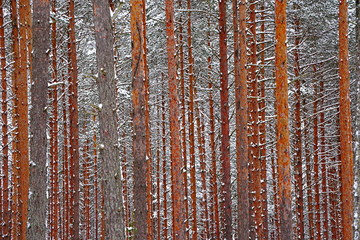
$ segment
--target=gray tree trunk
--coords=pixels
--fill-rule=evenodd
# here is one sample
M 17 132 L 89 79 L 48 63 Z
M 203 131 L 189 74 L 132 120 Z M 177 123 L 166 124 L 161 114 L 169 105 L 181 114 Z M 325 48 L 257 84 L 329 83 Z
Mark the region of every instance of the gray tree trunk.
M 93 0 L 95 28 L 96 54 L 98 73 L 97 83 L 99 94 L 100 105 L 99 112 L 100 136 L 99 144 L 100 148 L 101 176 L 101 181 L 104 187 L 105 211 L 105 228 L 106 234 L 105 239 L 117 240 L 121 240 L 125 239 L 125 230 L 123 218 L 124 214 L 123 207 L 121 178 L 120 167 L 120 162 L 118 150 L 118 139 L 116 109 L 116 81 L 114 77 L 114 63 L 113 40 L 109 1 L 107 0 Z
M 355 136 L 356 139 L 354 139 L 355 145 L 355 159 L 357 186 L 355 197 L 355 206 L 357 206 L 357 215 L 356 219 L 357 223 L 356 228 L 357 234 L 360 234 L 360 183 L 359 185 L 360 177 L 360 0 L 356 0 L 356 38 L 357 48 L 356 65 L 357 87 L 356 91 L 357 95 L 356 104 L 356 113 Z
M 28 229 L 28 239 L 46 239 L 46 208 L 48 204 L 46 195 L 47 181 L 46 159 L 47 155 L 47 146 L 46 131 L 47 117 L 46 108 L 48 92 L 47 91 L 47 82 L 50 77 L 49 70 L 49 56 L 47 52 L 50 46 L 50 24 L 49 20 L 50 12 L 49 0 L 34 0 L 33 3 L 33 54 L 31 95 L 31 101 L 32 107 L 30 111 L 30 136 L 32 136 L 30 140 L 30 179 L 31 193 L 29 203 L 29 218 L 30 226 Z

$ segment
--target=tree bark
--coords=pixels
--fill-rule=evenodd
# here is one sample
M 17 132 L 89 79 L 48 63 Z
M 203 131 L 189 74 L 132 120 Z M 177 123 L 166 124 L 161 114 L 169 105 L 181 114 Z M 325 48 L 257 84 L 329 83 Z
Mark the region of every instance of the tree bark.
M 113 39 L 109 3 L 107 0 L 94 0 L 93 5 L 94 11 L 96 50 L 96 56 L 98 72 L 97 84 L 99 93 L 99 113 L 100 135 L 99 143 L 100 155 L 100 162 L 102 166 L 101 181 L 103 188 L 104 207 L 105 219 L 105 229 L 106 239 L 117 239 L 121 240 L 125 239 L 125 228 L 123 220 L 124 216 L 122 194 L 122 186 L 121 179 L 118 140 L 117 122 L 116 113 L 116 80 L 114 74 L 114 66 Z M 144 200 L 146 210 L 146 194 Z M 144 188 L 144 195 L 146 193 Z
M 134 234 L 135 239 L 142 240 L 147 238 L 147 230 L 146 181 L 146 163 L 147 159 L 146 152 L 146 140 L 145 117 L 145 89 L 144 85 L 145 77 L 144 52 L 142 43 L 145 39 L 143 33 L 143 11 L 142 0 L 130 0 L 131 8 L 131 27 L 132 49 L 132 82 L 133 88 L 132 92 L 133 110 L 133 122 L 134 134 L 133 138 L 134 160 L 134 196 L 135 194 L 134 203 L 135 212 L 134 217 L 134 225 L 135 229 Z
M 246 68 L 248 57 L 247 58 L 246 41 L 246 0 L 240 0 L 238 12 L 239 24 L 238 36 L 239 41 L 235 49 L 238 51 L 238 67 L 237 71 L 239 71 L 238 76 L 235 80 L 236 114 L 236 148 L 237 174 L 238 182 L 237 180 L 238 196 L 238 239 L 249 239 L 249 232 L 250 226 L 249 221 L 250 217 L 249 206 L 249 191 L 248 144 L 248 129 L 247 125 L 248 123 L 247 80 L 247 68 Z M 233 26 L 236 26 L 235 22 Z
M 277 131 L 276 138 L 277 160 L 279 172 L 278 179 L 279 192 L 278 193 L 280 205 L 279 207 L 280 217 L 280 239 L 292 239 L 292 223 L 291 200 L 291 192 L 290 151 L 289 126 L 288 88 L 287 63 L 286 29 L 286 10 L 287 0 L 275 0 L 275 26 L 276 30 L 275 34 L 276 39 L 275 54 L 275 72 L 276 82 L 275 97 L 276 100 L 275 104 L 277 117 Z
M 30 226 L 28 229 L 28 238 L 33 239 L 42 239 L 46 238 L 46 207 L 48 203 L 46 194 L 47 182 L 47 169 L 46 165 L 47 159 L 47 140 L 46 136 L 47 120 L 47 114 L 46 110 L 48 93 L 47 87 L 50 76 L 49 71 L 49 56 L 47 52 L 50 47 L 50 25 L 49 21 L 50 13 L 50 5 L 48 0 L 46 1 L 35 0 L 33 3 L 33 15 L 34 25 L 32 26 L 34 35 L 33 42 L 33 62 L 31 76 L 32 81 L 31 90 L 31 101 L 32 107 L 30 113 L 30 134 L 32 137 L 30 140 L 30 153 L 31 165 L 30 184 L 32 193 L 29 202 L 29 218 Z
M 180 137 L 179 112 L 177 85 L 176 70 L 175 47 L 174 15 L 174 0 L 165 0 L 166 23 L 167 45 L 168 65 L 169 93 L 170 135 L 171 157 L 172 179 L 172 192 L 173 214 L 173 240 L 181 240 L 185 239 L 186 228 L 185 230 L 184 198 L 184 176 L 182 172 L 183 163 L 181 158 Z
M 346 240 L 353 239 L 353 209 L 354 211 L 353 198 L 354 172 L 354 167 L 352 147 L 351 115 L 350 106 L 350 76 L 349 72 L 348 31 L 348 5 L 347 0 L 339 0 L 339 60 L 340 104 L 340 134 L 341 168 L 341 188 L 342 212 L 343 234 L 343 239 Z
M 228 82 L 228 73 L 227 50 L 227 41 L 226 18 L 226 0 L 219 0 L 219 26 L 220 68 L 220 95 L 221 117 L 221 160 L 222 166 L 221 170 L 222 176 L 222 181 L 220 197 L 222 198 L 220 202 L 221 204 L 221 218 L 223 233 L 223 239 L 229 240 L 232 239 L 232 228 L 231 197 L 230 153 L 230 146 L 229 123 Z

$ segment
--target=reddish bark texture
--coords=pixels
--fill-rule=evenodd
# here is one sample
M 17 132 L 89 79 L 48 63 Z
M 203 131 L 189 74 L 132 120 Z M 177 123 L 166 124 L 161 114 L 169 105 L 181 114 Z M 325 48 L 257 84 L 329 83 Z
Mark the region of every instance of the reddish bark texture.
M 354 209 L 353 198 L 354 172 L 354 167 L 352 147 L 351 113 L 350 108 L 350 100 L 349 93 L 350 85 L 348 39 L 348 5 L 347 0 L 339 0 L 339 60 L 340 104 L 340 152 L 341 162 L 341 189 L 342 211 L 343 239 L 348 240 L 353 239 L 353 213 Z
M 238 76 L 235 80 L 235 93 L 236 101 L 235 105 L 236 109 L 236 146 L 237 175 L 238 179 L 237 183 L 238 193 L 238 239 L 249 239 L 249 231 L 250 227 L 249 222 L 250 217 L 249 208 L 249 183 L 248 152 L 248 129 L 247 124 L 248 120 L 247 85 L 247 71 L 246 67 L 247 63 L 246 38 L 246 0 L 240 0 L 239 10 L 234 5 L 234 15 L 238 15 L 235 22 L 239 21 L 238 30 L 235 27 L 236 25 L 234 21 L 234 28 L 238 31 L 238 42 L 234 49 L 235 51 L 235 55 L 238 59 Z M 234 42 L 237 43 L 234 36 Z M 236 30 L 234 34 L 236 35 Z
M 276 85 L 275 94 L 276 101 L 275 104 L 277 116 L 277 135 L 276 133 L 277 140 L 276 144 L 278 169 L 278 182 L 279 190 L 278 188 L 280 221 L 280 239 L 292 239 L 292 223 L 291 200 L 291 192 L 290 151 L 289 126 L 288 90 L 287 63 L 286 31 L 286 7 L 287 3 L 286 0 L 275 0 L 275 25 L 276 31 L 275 62 Z
M 78 96 L 77 83 L 78 79 L 77 58 L 76 48 L 75 27 L 75 5 L 74 0 L 69 0 L 68 12 L 69 20 L 69 40 L 68 44 L 69 72 L 69 121 L 69 138 L 70 146 L 69 150 L 70 160 L 69 159 L 70 187 L 70 234 L 71 238 L 78 239 L 80 238 L 79 233 L 79 226 L 80 222 L 79 215 L 79 137 L 78 114 Z
M 131 26 L 132 48 L 132 82 L 133 88 L 132 92 L 133 108 L 133 119 L 134 135 L 133 139 L 134 159 L 134 196 L 135 194 L 134 203 L 135 212 L 134 217 L 134 224 L 136 231 L 134 231 L 134 238 L 137 239 L 142 240 L 147 238 L 147 220 L 146 177 L 146 163 L 147 159 L 146 152 L 145 106 L 145 88 L 144 84 L 145 78 L 144 50 L 142 42 L 145 41 L 143 27 L 143 4 L 142 0 L 130 0 L 131 8 Z
M 221 220 L 223 232 L 222 238 L 228 240 L 232 239 L 232 224 L 231 201 L 231 196 L 230 153 L 229 119 L 228 84 L 228 73 L 227 50 L 227 41 L 226 18 L 226 0 L 219 0 L 219 28 L 220 66 L 220 95 L 221 117 L 221 158 L 222 168 L 221 166 L 222 184 L 220 189 L 221 205 Z
M 177 86 L 176 69 L 175 48 L 174 18 L 174 0 L 165 0 L 166 23 L 167 45 L 168 64 L 169 104 L 170 139 L 171 153 L 172 189 L 173 217 L 173 240 L 181 240 L 185 239 L 185 215 L 184 208 L 185 210 L 184 201 L 184 175 L 182 172 L 183 162 L 181 157 L 180 140 L 179 110 L 178 99 Z

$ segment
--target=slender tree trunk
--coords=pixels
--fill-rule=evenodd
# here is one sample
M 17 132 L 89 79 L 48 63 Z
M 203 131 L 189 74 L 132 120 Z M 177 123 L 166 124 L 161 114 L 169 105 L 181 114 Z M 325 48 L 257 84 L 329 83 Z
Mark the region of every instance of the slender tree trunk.
M 341 188 L 342 212 L 343 234 L 343 239 L 346 240 L 353 239 L 353 213 L 354 208 L 353 201 L 354 167 L 352 145 L 351 116 L 349 91 L 350 87 L 348 41 L 348 5 L 347 0 L 339 0 L 339 60 L 340 94 L 340 140 L 341 162 L 341 181 L 342 185 Z
M 47 159 L 47 139 L 46 135 L 47 121 L 47 115 L 46 111 L 48 91 L 47 86 L 50 75 L 48 70 L 50 65 L 49 56 L 47 52 L 50 47 L 50 25 L 49 21 L 50 11 L 50 6 L 49 1 L 43 1 L 35 0 L 33 3 L 33 13 L 34 25 L 32 26 L 34 35 L 33 42 L 33 63 L 31 77 L 32 81 L 31 90 L 31 99 L 32 107 L 30 113 L 31 124 L 30 125 L 30 133 L 32 137 L 30 140 L 30 153 L 31 165 L 31 175 L 30 181 L 32 193 L 29 202 L 29 216 L 30 226 L 28 229 L 28 239 L 41 239 L 46 238 L 46 214 L 47 198 L 46 194 L 47 178 L 47 169 L 46 165 Z
M 356 107 L 357 105 L 356 112 L 356 130 L 355 128 L 356 136 L 356 148 L 355 157 L 356 155 L 355 163 L 357 167 L 357 186 L 358 186 L 356 190 L 357 194 L 356 195 L 355 205 L 358 206 L 357 213 L 358 216 L 360 216 L 360 183 L 359 185 L 360 179 L 360 0 L 356 0 L 356 38 L 357 50 L 356 54 L 357 64 L 356 68 L 357 78 L 357 92 Z M 358 217 L 357 228 L 358 232 L 360 232 L 360 217 Z
M 109 4 L 107 0 L 94 0 L 94 14 L 95 26 L 96 54 L 98 73 L 97 83 L 100 103 L 99 106 L 100 142 L 99 146 L 100 150 L 100 156 L 102 167 L 102 180 L 104 204 L 106 239 L 125 239 L 125 227 L 123 221 L 124 213 L 123 208 L 121 175 L 120 170 L 120 161 L 118 151 L 118 139 L 116 110 L 116 82 L 114 74 L 114 67 L 113 38 Z M 142 200 L 145 207 L 138 210 L 142 211 L 146 210 L 146 199 L 145 178 L 145 156 L 143 162 L 144 171 L 141 177 L 144 181 L 143 192 L 145 196 Z M 140 137 L 145 136 L 144 130 L 139 136 Z M 142 212 L 145 217 L 146 224 L 146 213 Z M 141 239 L 146 239 L 146 235 Z M 138 26 L 140 30 L 142 26 Z M 141 229 L 138 230 L 141 234 Z M 145 141 L 142 143 L 145 145 Z
M 280 204 L 279 208 L 280 218 L 280 239 L 292 239 L 292 223 L 291 200 L 291 186 L 290 157 L 289 120 L 288 97 L 287 57 L 286 34 L 286 7 L 287 3 L 286 0 L 275 0 L 275 20 L 276 36 L 275 57 L 276 79 L 276 83 L 275 96 L 276 100 L 275 104 L 277 116 L 277 140 L 276 144 L 277 154 L 277 160 L 279 172 L 278 178 L 279 194 L 279 200 Z
M 239 24 L 238 37 L 238 43 L 235 48 L 235 55 L 238 51 L 238 67 L 237 71 L 239 71 L 238 76 L 235 80 L 236 114 L 236 148 L 237 174 L 238 182 L 237 180 L 238 196 L 238 239 L 249 239 L 249 232 L 250 226 L 249 222 L 250 218 L 249 205 L 249 189 L 248 146 L 248 129 L 247 125 L 248 123 L 247 80 L 247 52 L 246 47 L 247 43 L 246 36 L 246 0 L 240 0 L 240 3 L 238 11 Z M 234 29 L 236 25 L 234 21 Z M 236 44 L 235 37 L 234 37 L 234 41 Z
M 94 225 L 95 239 L 99 239 L 99 187 L 98 168 L 98 152 L 97 147 L 98 149 L 97 140 L 97 135 L 96 131 L 94 131 L 93 138 L 93 146 L 92 144 L 93 152 L 93 160 L 94 168 L 93 167 L 94 184 Z M 93 124 L 96 124 L 96 115 L 93 115 L 92 122 L 93 120 Z M 126 206 L 125 203 L 125 194 L 124 197 L 124 206 Z
M 221 158 L 222 166 L 221 170 L 222 176 L 222 181 L 220 197 L 222 198 L 220 202 L 221 204 L 221 218 L 223 233 L 223 239 L 229 240 L 232 239 L 232 228 L 231 197 L 230 153 L 229 117 L 228 88 L 228 73 L 227 50 L 227 42 L 226 19 L 226 0 L 219 0 L 219 25 L 220 33 L 219 31 L 220 57 L 220 94 L 221 116 Z
M 79 232 L 80 219 L 79 218 L 79 137 L 78 114 L 78 96 L 77 83 L 78 79 L 77 58 L 76 48 L 75 25 L 75 5 L 74 0 L 69 0 L 69 7 L 68 11 L 69 21 L 69 41 L 68 45 L 69 51 L 69 94 L 69 139 L 70 145 L 69 152 L 70 157 L 69 161 L 70 185 L 70 234 L 71 238 L 76 239 L 80 239 Z
M 133 119 L 134 135 L 133 139 L 134 159 L 134 196 L 135 194 L 134 203 L 135 212 L 134 217 L 134 226 L 136 230 L 134 232 L 134 238 L 137 239 L 142 240 L 147 238 L 147 230 L 146 181 L 146 162 L 147 158 L 146 153 L 145 104 L 145 88 L 144 84 L 145 78 L 144 51 L 142 42 L 145 41 L 143 27 L 143 13 L 142 0 L 130 0 L 131 8 L 131 26 L 132 48 L 132 81 L 133 88 L 132 92 L 133 106 Z
M 181 157 L 180 138 L 179 111 L 177 85 L 176 70 L 175 47 L 174 15 L 174 0 L 165 0 L 166 23 L 167 45 L 168 65 L 169 93 L 170 135 L 171 157 L 172 181 L 172 192 L 173 214 L 173 240 L 181 240 L 185 239 L 185 214 L 184 209 L 185 209 L 183 197 L 184 197 L 184 175 L 182 172 L 183 162 Z

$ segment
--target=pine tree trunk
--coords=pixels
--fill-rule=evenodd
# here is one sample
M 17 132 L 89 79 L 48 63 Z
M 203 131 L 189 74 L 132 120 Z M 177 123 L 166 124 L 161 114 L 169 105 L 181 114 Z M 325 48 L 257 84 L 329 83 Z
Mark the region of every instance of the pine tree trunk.
M 171 151 L 172 192 L 173 214 L 173 240 L 181 240 L 185 239 L 186 231 L 185 227 L 184 196 L 184 175 L 182 171 L 183 165 L 181 154 L 180 136 L 179 113 L 178 94 L 177 85 L 176 68 L 175 49 L 174 8 L 174 0 L 165 0 L 166 23 L 167 45 L 168 68 L 169 102 L 170 141 Z
M 355 130 L 356 134 L 356 150 L 355 154 L 356 158 L 355 161 L 357 168 L 357 180 L 358 182 L 356 192 L 357 192 L 355 205 L 358 206 L 357 213 L 358 217 L 357 230 L 360 231 L 360 183 L 359 185 L 360 177 L 360 0 L 356 0 L 356 40 L 357 48 L 356 57 L 357 61 L 356 72 L 358 77 L 357 80 L 357 92 L 356 107 L 357 105 L 356 112 L 356 126 Z
M 78 82 L 77 55 L 76 48 L 75 25 L 75 5 L 74 0 L 69 0 L 69 7 L 68 11 L 69 23 L 69 41 L 68 45 L 69 69 L 69 144 L 70 142 L 69 153 L 70 157 L 69 162 L 70 186 L 69 184 L 70 194 L 70 234 L 71 238 L 80 239 L 79 230 L 80 225 L 79 208 L 79 146 L 78 105 L 78 92 L 77 88 Z
M 142 42 L 145 41 L 143 29 L 143 13 L 142 0 L 130 0 L 131 8 L 131 26 L 132 48 L 132 84 L 133 88 L 132 92 L 133 108 L 133 122 L 134 134 L 133 138 L 134 160 L 134 196 L 135 194 L 134 203 L 135 212 L 134 217 L 134 226 L 136 230 L 134 232 L 134 239 L 142 240 L 147 238 L 147 223 L 146 190 L 146 163 L 147 159 L 146 152 L 146 140 L 145 117 L 145 89 L 144 85 L 145 77 L 144 52 Z
M 343 239 L 348 240 L 353 239 L 353 209 L 354 211 L 353 198 L 354 172 L 354 167 L 352 147 L 351 115 L 350 106 L 350 98 L 349 94 L 350 86 L 348 40 L 348 5 L 347 0 L 339 0 L 339 58 L 340 104 L 340 134 L 341 168 L 341 181 L 342 185 L 341 188 L 342 212 L 343 234 Z
M 288 90 L 287 63 L 286 29 L 286 7 L 287 3 L 286 0 L 275 0 L 275 26 L 276 30 L 275 63 L 276 84 L 275 95 L 276 102 L 275 103 L 277 118 L 277 131 L 276 138 L 277 160 L 279 172 L 278 173 L 278 185 L 279 187 L 278 192 L 280 207 L 279 205 L 280 221 L 280 239 L 292 239 L 292 223 L 291 200 L 291 192 L 290 151 L 289 126 Z
M 47 52 L 50 47 L 50 25 L 49 21 L 50 11 L 50 6 L 49 1 L 43 1 L 35 0 L 33 3 L 33 13 L 34 25 L 32 26 L 34 35 L 33 42 L 33 63 L 31 77 L 32 81 L 31 90 L 31 101 L 32 107 L 30 113 L 30 134 L 32 137 L 30 140 L 30 158 L 32 162 L 30 172 L 31 170 L 30 181 L 32 193 L 29 202 L 29 212 L 30 228 L 28 228 L 28 239 L 41 239 L 46 238 L 46 233 L 47 229 L 46 222 L 46 208 L 48 200 L 46 195 L 47 177 L 47 171 L 46 167 L 47 159 L 47 139 L 46 135 L 47 123 L 47 114 L 46 110 L 48 93 L 47 86 L 50 75 L 48 70 L 49 68 L 49 56 Z
M 102 180 L 104 204 L 105 222 L 106 239 L 117 239 L 121 240 L 125 239 L 125 227 L 123 221 L 124 213 L 123 209 L 122 190 L 120 167 L 117 124 L 116 110 L 116 82 L 114 74 L 114 69 L 113 38 L 109 4 L 107 0 L 94 0 L 95 39 L 96 41 L 96 54 L 98 73 L 97 83 L 99 94 L 99 99 L 100 103 L 99 108 L 100 139 L 99 138 L 100 158 L 100 162 L 102 166 Z M 145 169 L 144 169 L 142 177 L 144 181 L 144 185 L 143 194 L 145 195 L 142 200 L 145 207 L 138 210 L 143 211 L 146 209 Z M 145 148 L 143 154 L 143 165 L 145 168 Z M 139 137 L 146 137 L 144 131 L 141 136 L 139 132 Z M 145 220 L 146 224 L 146 215 L 144 211 Z M 146 233 L 146 225 L 145 223 L 145 235 Z M 146 239 L 146 235 L 141 239 Z M 145 147 L 145 140 L 143 144 Z
M 222 176 L 222 184 L 220 190 L 221 216 L 221 220 L 223 232 L 223 239 L 230 240 L 232 239 L 232 228 L 231 197 L 230 153 L 230 146 L 229 123 L 228 81 L 228 73 L 227 50 L 227 41 L 226 18 L 226 0 L 219 0 L 219 30 L 220 64 L 220 95 L 221 117 L 221 158 L 220 160 L 222 164 L 221 170 Z
M 249 205 L 249 170 L 248 165 L 249 161 L 248 154 L 248 106 L 247 97 L 248 93 L 247 88 L 247 53 L 246 46 L 247 42 L 246 37 L 246 0 L 241 0 L 240 5 L 238 10 L 239 24 L 238 37 L 239 35 L 238 51 L 239 65 L 238 72 L 239 70 L 238 79 L 235 77 L 235 93 L 236 101 L 235 99 L 236 115 L 236 148 L 237 174 L 238 182 L 237 180 L 238 202 L 238 239 L 249 239 L 249 232 L 250 226 L 249 222 L 250 218 Z

